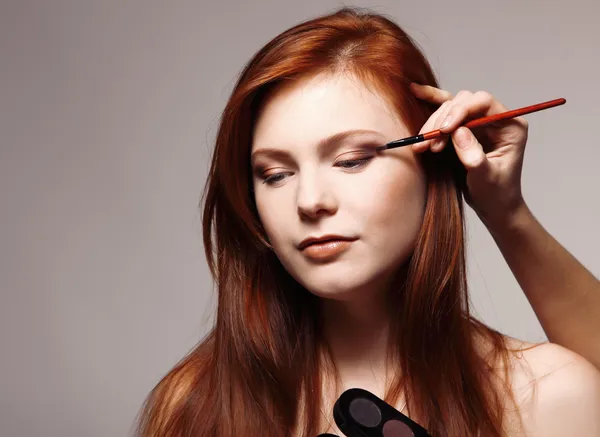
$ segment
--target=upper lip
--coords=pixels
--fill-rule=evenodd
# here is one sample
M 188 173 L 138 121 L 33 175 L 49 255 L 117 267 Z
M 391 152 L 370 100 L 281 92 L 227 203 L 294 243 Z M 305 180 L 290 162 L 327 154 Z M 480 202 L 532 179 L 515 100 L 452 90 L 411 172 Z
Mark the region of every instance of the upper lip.
M 351 241 L 356 239 L 356 238 L 337 235 L 332 234 L 329 234 L 318 237 L 309 237 L 301 241 L 298 247 L 301 250 L 311 244 L 319 243 L 334 240 L 342 240 Z

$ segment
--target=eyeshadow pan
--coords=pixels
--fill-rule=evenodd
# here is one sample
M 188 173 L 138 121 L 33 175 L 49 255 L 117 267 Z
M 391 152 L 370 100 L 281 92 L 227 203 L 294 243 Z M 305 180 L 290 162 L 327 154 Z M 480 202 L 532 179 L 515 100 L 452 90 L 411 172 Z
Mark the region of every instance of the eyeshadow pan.
M 364 426 L 369 427 L 376 427 L 382 420 L 381 412 L 375 403 L 365 398 L 360 397 L 351 401 L 349 407 L 349 411 L 355 421 Z
M 410 427 L 404 423 L 393 419 L 386 422 L 383 427 L 383 433 L 384 437 L 414 437 L 414 434 Z

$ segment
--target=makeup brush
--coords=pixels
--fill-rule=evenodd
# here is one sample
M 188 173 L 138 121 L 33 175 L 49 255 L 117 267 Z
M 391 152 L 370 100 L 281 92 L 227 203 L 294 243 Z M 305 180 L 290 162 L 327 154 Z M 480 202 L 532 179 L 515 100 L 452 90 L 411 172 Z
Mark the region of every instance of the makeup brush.
M 565 104 L 567 99 L 561 98 L 512 110 L 501 113 L 472 120 L 462 125 L 468 128 L 472 128 L 492 123 L 498 121 L 511 118 Z M 401 147 L 428 140 L 438 138 L 444 135 L 449 135 L 449 133 L 442 133 L 440 129 L 433 131 L 397 140 L 392 141 L 382 146 L 376 148 L 377 151 Z

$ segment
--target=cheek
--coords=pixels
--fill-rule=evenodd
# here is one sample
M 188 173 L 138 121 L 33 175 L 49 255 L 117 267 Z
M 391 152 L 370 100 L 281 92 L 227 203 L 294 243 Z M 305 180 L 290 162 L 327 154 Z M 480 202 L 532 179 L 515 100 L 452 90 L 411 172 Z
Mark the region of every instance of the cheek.
M 362 197 L 364 201 L 365 217 L 368 217 L 368 226 L 373 227 L 383 239 L 396 242 L 414 239 L 421 225 L 425 207 L 426 185 L 424 175 L 417 165 L 398 164 L 387 171 L 382 171 L 380 176 L 374 181 L 370 188 L 365 188 Z
M 293 219 L 290 215 L 289 207 L 283 203 L 274 198 L 273 193 L 258 193 L 255 197 L 255 201 L 260 222 L 261 222 L 266 233 L 268 239 L 275 249 L 280 245 L 283 238 L 282 232 L 285 232 L 286 227 L 286 223 Z

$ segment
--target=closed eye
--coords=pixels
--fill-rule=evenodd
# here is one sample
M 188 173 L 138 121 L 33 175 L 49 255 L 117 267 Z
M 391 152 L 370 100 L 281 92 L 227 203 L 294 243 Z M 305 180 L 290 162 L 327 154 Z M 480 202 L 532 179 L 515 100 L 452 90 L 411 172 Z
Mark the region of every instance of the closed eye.
M 343 168 L 348 169 L 357 169 L 363 167 L 369 162 L 373 159 L 373 155 L 368 157 L 358 159 L 348 160 L 339 161 L 336 165 Z
M 372 156 L 368 156 L 363 158 L 358 159 L 346 160 L 339 161 L 335 165 L 344 169 L 351 170 L 357 170 L 367 165 L 374 157 Z M 284 180 L 286 176 L 292 173 L 288 172 L 279 172 L 281 173 L 276 173 L 262 177 L 263 181 L 261 182 L 268 185 L 275 185 Z
M 283 173 L 277 173 L 263 177 L 263 183 L 268 185 L 272 185 L 282 181 L 284 177 L 287 173 L 285 172 L 281 172 Z

